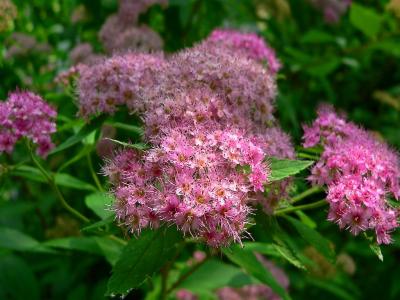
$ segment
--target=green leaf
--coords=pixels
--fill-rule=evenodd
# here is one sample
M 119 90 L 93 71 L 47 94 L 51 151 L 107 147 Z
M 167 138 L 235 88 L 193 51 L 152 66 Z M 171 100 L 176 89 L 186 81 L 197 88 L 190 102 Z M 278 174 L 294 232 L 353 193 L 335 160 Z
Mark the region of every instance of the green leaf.
M 74 177 L 68 174 L 64 173 L 56 173 L 55 176 L 55 183 L 58 185 L 75 189 L 82 190 L 92 191 L 96 191 L 96 188 L 92 185 Z
M 262 264 L 257 258 L 254 253 L 241 248 L 237 244 L 227 249 L 224 249 L 223 252 L 232 262 L 238 265 L 244 269 L 249 274 L 268 286 L 283 298 L 286 299 L 291 299 L 287 293 L 283 287 L 276 281 L 274 277 L 269 270 L 265 268 Z
M 376 243 L 374 243 L 369 245 L 371 250 L 376 254 L 380 261 L 383 261 L 383 254 L 382 254 L 380 246 Z
M 271 243 L 249 242 L 243 244 L 243 248 L 248 251 L 251 251 L 263 254 L 267 256 L 271 256 L 285 259 L 286 260 L 298 268 L 305 269 L 304 265 L 292 252 L 286 245 L 282 243 L 278 244 Z
M 303 43 L 307 43 L 311 44 L 313 43 L 317 44 L 335 42 L 335 36 L 332 35 L 324 31 L 313 29 L 312 29 L 308 31 L 301 37 L 300 41 Z
M 31 237 L 17 230 L 10 228 L 4 227 L 0 227 L 0 248 L 12 250 L 22 251 L 43 252 L 52 252 L 51 250 L 41 245 L 38 241 Z
M 357 299 L 359 298 L 354 296 L 344 289 L 330 280 L 323 280 L 313 277 L 312 279 L 308 279 L 307 282 L 308 284 L 319 288 L 327 291 L 336 296 L 335 299 L 352 300 Z
M 352 25 L 363 33 L 370 38 L 375 38 L 379 32 L 381 28 L 382 18 L 377 12 L 372 9 L 362 5 L 353 2 L 350 9 L 350 21 Z
M 312 165 L 315 161 L 303 160 L 295 160 L 279 159 L 272 157 L 268 160 L 270 161 L 271 174 L 269 179 L 271 182 L 274 181 L 281 180 L 288 177 L 296 174 Z
M 102 219 L 106 219 L 114 214 L 110 209 L 113 202 L 113 198 L 109 195 L 105 193 L 94 193 L 85 197 L 85 202 L 87 206 L 88 207 L 98 216 Z
M 55 183 L 58 185 L 76 189 L 81 190 L 96 191 L 96 188 L 92 185 L 74 177 L 71 175 L 64 173 L 57 173 L 53 176 L 55 176 Z M 26 166 L 22 165 L 15 169 L 11 172 L 13 175 L 23 177 L 37 182 L 46 183 L 47 181 L 39 169 L 30 166 Z
M 4 299 L 23 300 L 27 299 L 32 300 L 41 299 L 39 292 L 39 284 L 30 266 L 22 259 L 17 256 L 9 254 L 0 254 L 0 299 Z
M 43 243 L 42 244 L 47 247 L 51 247 L 61 249 L 80 251 L 98 255 L 104 256 L 111 265 L 114 265 L 118 259 L 122 251 L 123 246 L 119 243 L 109 238 L 105 237 L 69 237 L 63 238 L 50 240 Z
M 282 245 L 284 245 L 285 244 L 277 245 L 279 244 L 274 244 L 274 247 L 276 250 L 281 256 L 283 258 L 296 267 L 301 269 L 305 270 L 306 268 L 302 262 L 296 257 L 288 247 Z
M 311 75 L 317 77 L 325 77 L 327 76 L 334 71 L 339 67 L 341 63 L 341 59 L 337 57 L 328 57 L 323 60 L 324 61 L 319 61 L 315 63 L 310 64 L 305 70 Z
M 234 266 L 213 259 L 206 262 L 201 266 L 192 274 L 183 281 L 177 288 L 180 289 L 186 289 L 198 294 L 207 291 L 213 291 L 224 286 L 239 287 L 250 284 L 259 283 L 259 281 L 246 274 L 240 269 Z
M 295 219 L 285 215 L 285 219 L 289 221 L 305 241 L 306 241 L 313 246 L 323 255 L 328 259 L 333 262 L 335 257 L 335 253 L 328 240 L 327 240 L 318 232 L 310 227 Z
M 143 231 L 138 239 L 132 238 L 124 249 L 123 252 L 112 271 L 112 275 L 109 280 L 107 294 L 109 295 L 120 294 L 125 295 L 132 289 L 139 287 L 147 278 L 152 276 L 156 272 L 160 270 L 162 266 L 174 256 L 176 249 L 176 244 L 181 241 L 182 237 L 175 228 L 169 227 L 162 227 L 157 230 L 147 230 Z
M 94 119 L 88 124 L 82 128 L 74 135 L 67 139 L 66 141 L 59 145 L 51 151 L 50 151 L 49 155 L 51 155 L 62 151 L 71 147 L 80 142 L 86 137 L 99 127 L 104 121 L 107 117 L 108 116 L 101 116 Z

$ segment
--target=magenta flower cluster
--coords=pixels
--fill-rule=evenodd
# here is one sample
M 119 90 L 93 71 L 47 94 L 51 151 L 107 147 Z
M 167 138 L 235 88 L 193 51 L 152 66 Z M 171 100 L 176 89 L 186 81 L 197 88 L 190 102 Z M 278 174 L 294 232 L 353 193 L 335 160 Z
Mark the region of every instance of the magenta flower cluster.
M 115 193 L 117 200 L 116 216 L 134 231 L 138 231 L 150 225 L 157 226 L 159 221 L 175 223 L 183 232 L 201 238 L 214 247 L 225 245 L 233 240 L 240 243 L 240 236 L 244 229 L 249 209 L 246 204 L 249 192 L 263 191 L 268 175 L 268 168 L 264 162 L 264 152 L 259 146 L 247 138 L 238 130 L 210 130 L 201 126 L 188 127 L 183 126 L 169 129 L 162 135 L 160 145 L 141 155 L 129 150 L 121 153 L 104 169 L 107 175 L 115 179 Z M 249 170 L 240 168 L 245 165 Z
M 79 85 L 81 115 L 87 117 L 101 113 L 113 113 L 123 104 L 132 113 L 138 113 L 143 119 L 147 139 L 152 145 L 152 149 L 139 153 L 129 149 L 121 152 L 105 166 L 105 173 L 110 177 L 116 199 L 115 211 L 120 222 L 135 232 L 149 226 L 157 226 L 161 222 L 174 223 L 184 232 L 205 241 L 209 246 L 220 247 L 233 241 L 238 242 L 245 231 L 251 203 L 261 203 L 267 211 L 271 211 L 279 199 L 286 194 L 288 181 L 274 185 L 272 193 L 267 185 L 269 169 L 264 160 L 267 155 L 294 158 L 294 151 L 289 138 L 276 124 L 273 114 L 276 91 L 275 74 L 267 69 L 261 62 L 250 58 L 240 50 L 235 52 L 223 43 L 206 41 L 167 58 L 157 55 L 130 53 L 113 57 L 100 64 L 86 68 L 81 74 Z
M 243 33 L 232 30 L 224 29 L 218 29 L 213 31 L 206 41 L 206 42 L 211 43 L 224 44 L 227 49 L 231 49 L 236 52 L 239 51 L 249 58 L 262 62 L 267 62 L 268 68 L 271 73 L 275 73 L 279 71 L 281 67 L 281 63 L 277 58 L 274 49 L 270 47 L 265 43 L 263 39 L 258 36 L 254 33 Z
M 31 92 L 17 91 L 9 94 L 8 99 L 4 102 L 0 102 L 0 152 L 12 152 L 17 141 L 25 137 L 37 145 L 37 154 L 45 157 L 49 151 L 54 147 L 50 135 L 56 131 L 55 119 L 57 115 L 56 111 L 50 106 L 39 96 Z
M 391 242 L 390 232 L 398 227 L 398 211 L 391 206 L 388 199 L 392 197 L 398 199 L 400 195 L 400 163 L 398 155 L 385 144 L 372 134 L 347 121 L 344 117 L 337 114 L 331 107 L 323 106 L 318 110 L 318 117 L 310 127 L 305 126 L 304 147 L 312 147 L 318 145 L 322 145 L 324 149 L 321 158 L 312 170 L 311 182 L 317 185 L 326 185 L 328 189 L 327 199 L 330 205 L 328 219 L 338 224 L 340 228 L 348 228 L 355 236 L 363 231 L 374 230 L 378 244 L 387 244 Z

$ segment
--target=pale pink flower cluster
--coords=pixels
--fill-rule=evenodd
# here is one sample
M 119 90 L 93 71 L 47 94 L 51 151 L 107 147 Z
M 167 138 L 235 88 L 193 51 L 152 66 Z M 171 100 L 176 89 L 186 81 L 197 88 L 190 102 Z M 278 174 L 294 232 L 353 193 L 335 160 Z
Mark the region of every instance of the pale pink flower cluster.
M 346 12 L 351 4 L 352 0 L 309 0 L 311 3 L 313 5 L 323 13 L 325 21 L 328 23 L 335 23 L 339 22 L 341 16 L 346 13 Z
M 318 117 L 311 127 L 305 126 L 304 147 L 312 147 L 318 145 L 322 145 L 324 149 L 321 158 L 312 170 L 311 182 L 318 185 L 327 185 L 328 189 L 327 201 L 330 205 L 328 219 L 336 223 L 342 228 L 347 228 L 355 235 L 367 230 L 374 230 L 379 244 L 387 244 L 391 242 L 390 232 L 398 227 L 398 211 L 389 204 L 388 197 L 398 199 L 400 195 L 400 163 L 398 155 L 385 144 L 370 133 L 349 122 L 342 116 L 337 115 L 332 108 L 324 106 L 318 112 Z
M 212 43 L 223 44 L 227 49 L 231 49 L 232 51 L 239 52 L 249 58 L 261 62 L 266 62 L 269 70 L 272 73 L 276 73 L 280 70 L 281 66 L 280 62 L 277 58 L 274 49 L 270 47 L 266 44 L 264 40 L 254 33 L 245 33 L 233 30 L 227 29 L 215 29 L 206 40 L 205 43 L 214 44 Z
M 150 1 L 146 0 L 119 0 L 119 9 L 117 13 L 110 16 L 103 25 L 99 33 L 99 37 L 106 52 L 109 54 L 116 52 L 122 52 L 135 50 L 136 51 L 145 53 L 154 51 L 161 50 L 163 46 L 163 42 L 160 36 L 154 31 L 148 27 L 143 25 L 139 25 L 139 15 L 147 11 L 149 7 L 155 4 L 166 4 L 166 1 L 162 0 L 154 0 Z
M 115 188 L 114 192 L 117 200 L 116 211 L 117 217 L 134 231 L 139 231 L 146 226 L 156 226 L 161 222 L 173 222 L 184 232 L 203 239 L 210 246 L 219 247 L 233 241 L 240 242 L 241 235 L 244 231 L 249 209 L 247 205 L 249 192 L 263 191 L 268 175 L 268 168 L 264 162 L 265 153 L 260 147 L 237 130 L 223 129 L 225 130 L 211 129 L 199 125 L 193 127 L 179 126 L 166 130 L 160 136 L 160 145 L 140 155 L 131 150 L 127 150 L 121 153 L 105 168 L 105 172 L 113 181 Z M 216 123 L 215 128 L 220 127 Z
M 8 99 L 4 102 L 0 102 L 0 152 L 12 152 L 17 141 L 25 137 L 31 140 L 37 146 L 37 154 L 45 157 L 54 146 L 51 140 L 50 135 L 56 131 L 55 119 L 57 115 L 56 111 L 50 106 L 39 96 L 31 92 L 17 91 L 9 94 Z
M 79 70 L 80 74 L 80 78 L 78 86 L 80 110 L 80 114 L 85 117 L 101 113 L 114 113 L 120 105 L 125 105 L 133 112 L 143 112 L 150 96 L 153 92 L 155 87 L 160 84 L 159 73 L 165 63 L 161 55 L 139 54 L 127 53 L 121 56 L 115 56 L 91 67 L 81 67 Z
M 227 286 L 219 289 L 214 292 L 218 300 L 256 300 L 261 299 L 276 300 L 283 299 L 273 291 L 269 286 L 261 284 L 252 284 L 237 288 Z M 287 276 L 282 269 L 276 266 L 273 262 L 266 259 L 261 255 L 257 253 L 257 258 L 272 275 L 279 284 L 287 291 L 289 287 L 289 280 Z M 177 290 L 175 297 L 179 300 L 197 300 L 198 298 L 195 294 L 190 291 L 185 289 Z
M 139 113 L 144 122 L 146 137 L 153 147 L 139 155 L 131 151 L 122 152 L 109 162 L 105 170 L 112 180 L 117 201 L 116 210 L 118 218 L 135 232 L 147 226 L 156 226 L 161 222 L 174 223 L 184 232 L 203 239 L 211 246 L 219 247 L 233 241 L 239 242 L 244 232 L 251 204 L 262 203 L 269 212 L 274 208 L 273 199 L 280 199 L 287 189 L 287 182 L 275 186 L 266 198 L 262 196 L 268 179 L 269 167 L 263 162 L 267 155 L 294 158 L 294 152 L 289 138 L 275 123 L 273 114 L 276 91 L 275 77 L 261 64 L 241 54 L 227 50 L 225 45 L 203 43 L 164 59 L 158 55 L 129 53 L 111 58 L 82 72 L 79 84 L 81 114 L 87 117 L 93 114 L 115 112 L 120 105 L 125 105 L 130 113 Z M 145 192 L 139 200 L 136 196 L 138 189 Z M 125 155 L 130 157 L 128 166 L 124 165 Z M 134 174 L 147 174 L 144 180 Z M 147 170 L 139 173 L 138 168 Z M 155 176 L 150 170 L 157 171 Z

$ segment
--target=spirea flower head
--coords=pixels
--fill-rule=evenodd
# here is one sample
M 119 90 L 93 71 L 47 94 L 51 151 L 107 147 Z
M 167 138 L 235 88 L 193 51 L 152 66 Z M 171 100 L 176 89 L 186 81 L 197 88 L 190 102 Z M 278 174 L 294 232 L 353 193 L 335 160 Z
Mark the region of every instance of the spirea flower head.
M 119 3 L 119 8 L 117 13 L 110 16 L 103 25 L 99 33 L 99 38 L 106 52 L 110 54 L 117 52 L 121 53 L 130 50 L 134 50 L 138 52 L 145 52 L 145 53 L 156 50 L 161 50 L 163 45 L 161 38 L 157 33 L 148 27 L 138 24 L 139 15 L 147 11 L 149 7 L 155 4 L 166 4 L 166 1 L 162 0 L 121 0 Z
M 133 51 L 146 53 L 161 50 L 163 46 L 162 38 L 155 31 L 144 25 L 135 27 L 125 25 L 127 24 L 121 22 L 119 15 L 112 15 L 107 20 L 100 30 L 99 37 L 107 54 L 122 53 L 128 51 Z
M 342 228 L 347 228 L 354 234 L 371 229 L 375 231 L 378 244 L 391 242 L 390 234 L 398 225 L 397 219 L 398 213 L 396 209 L 392 208 L 387 199 L 391 197 L 398 199 L 400 195 L 400 163 L 398 155 L 383 142 L 379 141 L 376 137 L 352 123 L 345 120 L 345 118 L 336 114 L 333 109 L 325 107 L 319 111 L 318 117 L 311 127 L 305 127 L 304 144 L 307 147 L 320 143 L 324 148 L 321 158 L 314 167 L 310 179 L 316 185 L 327 185 L 328 189 L 327 199 L 330 204 L 328 219 L 336 223 Z
M 134 53 L 128 53 L 123 55 L 110 58 L 105 60 L 101 63 L 83 69 L 80 74 L 80 79 L 78 84 L 80 112 L 82 116 L 87 117 L 93 114 L 106 113 L 114 113 L 119 105 L 126 105 L 131 112 L 143 111 L 150 97 L 150 93 L 154 92 L 160 81 L 160 71 L 166 63 L 162 56 Z
M 55 119 L 57 115 L 56 111 L 51 107 L 39 96 L 31 92 L 17 91 L 9 94 L 8 99 L 4 102 L 0 102 L 0 152 L 12 152 L 15 144 L 18 140 L 24 137 L 30 139 L 33 143 L 37 145 L 37 155 L 46 156 L 53 146 L 50 135 L 56 131 Z
M 210 35 L 203 43 L 210 44 L 215 44 L 223 46 L 227 49 L 237 53 L 245 56 L 251 59 L 261 62 L 267 62 L 269 71 L 274 74 L 278 72 L 281 67 L 281 64 L 277 58 L 274 50 L 266 44 L 264 40 L 254 33 L 243 33 L 239 31 L 232 30 L 226 29 L 215 29 Z
M 127 22 L 137 24 L 139 15 L 144 13 L 152 6 L 158 4 L 164 6 L 166 6 L 168 2 L 167 0 L 119 0 L 119 5 L 118 14 L 119 18 L 121 18 L 123 22 Z
M 260 64 L 241 55 L 237 55 L 225 50 L 223 46 L 201 44 L 183 51 L 175 55 L 170 59 L 169 82 L 166 88 L 173 89 L 178 88 L 192 90 L 204 87 L 211 89 L 225 102 L 226 106 L 230 105 L 236 108 L 233 113 L 239 118 L 246 118 L 264 126 L 273 120 L 274 101 L 276 94 L 276 86 L 274 76 Z
M 339 22 L 341 16 L 346 12 L 348 8 L 351 4 L 352 0 L 310 0 L 311 3 L 318 9 L 323 13 L 325 21 L 328 23 L 335 23 Z
M 161 38 L 158 33 L 154 31 L 150 28 L 144 25 L 138 27 L 133 27 L 126 30 L 118 34 L 113 40 L 113 44 L 109 46 L 109 52 L 114 53 L 130 51 L 149 53 L 162 50 L 163 46 L 163 42 Z
M 96 63 L 101 59 L 100 55 L 94 53 L 91 44 L 87 43 L 83 43 L 76 45 L 71 51 L 69 55 L 71 62 L 75 65 L 79 64 L 92 65 Z
M 247 204 L 250 192 L 263 191 L 269 172 L 268 166 L 264 162 L 264 153 L 261 147 L 243 136 L 239 130 L 211 129 L 198 126 L 190 128 L 184 126 L 165 130 L 158 146 L 144 153 L 140 156 L 131 150 L 127 150 L 116 156 L 105 168 L 105 172 L 114 184 L 114 193 L 117 199 L 115 208 L 117 217 L 133 231 L 138 231 L 147 226 L 156 226 L 161 222 L 175 223 L 183 232 L 204 240 L 209 246 L 216 247 L 226 245 L 233 241 L 239 242 L 244 231 L 250 209 Z M 249 171 L 245 171 L 245 167 L 249 167 Z M 218 123 L 213 128 L 219 128 Z

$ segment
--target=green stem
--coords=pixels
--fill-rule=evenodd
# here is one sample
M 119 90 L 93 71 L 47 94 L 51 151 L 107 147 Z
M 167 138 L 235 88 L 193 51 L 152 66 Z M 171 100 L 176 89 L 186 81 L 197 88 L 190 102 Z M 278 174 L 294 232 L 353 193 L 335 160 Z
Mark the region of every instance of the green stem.
M 32 150 L 28 143 L 28 148 L 31 158 L 33 162 L 41 172 L 55 192 L 62 206 L 72 214 L 83 222 L 88 223 L 90 220 L 72 207 L 68 204 L 56 184 L 53 176 L 47 172 L 36 158 L 32 151 Z
M 104 192 L 104 190 L 96 173 L 94 170 L 93 163 L 90 153 L 89 153 L 86 155 L 90 171 L 93 179 L 96 185 L 100 192 Z
M 319 186 L 315 186 L 311 188 L 310 188 L 296 196 L 291 198 L 291 204 L 295 203 L 302 200 L 303 199 L 313 194 L 315 194 L 323 191 L 323 189 Z
M 329 203 L 324 199 L 313 203 L 296 206 L 289 207 L 277 210 L 274 213 L 274 215 L 278 216 L 297 211 L 302 210 L 307 210 L 317 208 L 325 205 Z

